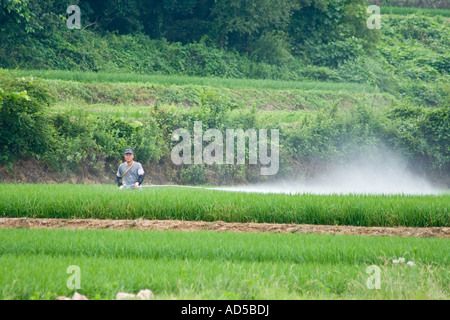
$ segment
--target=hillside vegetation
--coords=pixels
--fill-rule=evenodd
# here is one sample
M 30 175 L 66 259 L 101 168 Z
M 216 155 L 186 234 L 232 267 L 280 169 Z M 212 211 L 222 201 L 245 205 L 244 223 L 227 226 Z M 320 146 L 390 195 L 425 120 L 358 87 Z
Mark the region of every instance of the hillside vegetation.
M 269 128 L 280 129 L 280 170 L 276 178 L 289 177 L 303 179 L 314 176 L 335 165 L 346 163 L 362 154 L 370 161 L 384 161 L 384 150 L 391 150 L 406 160 L 406 166 L 439 186 L 449 186 L 450 44 L 450 24 L 441 5 L 426 7 L 438 11 L 431 13 L 383 15 L 381 30 L 370 30 L 365 25 L 368 16 L 365 1 L 280 1 L 266 21 L 251 20 L 254 25 L 237 24 L 238 29 L 227 28 L 233 20 L 241 22 L 261 13 L 252 9 L 250 0 L 228 1 L 243 10 L 230 11 L 210 2 L 192 1 L 168 7 L 165 1 L 154 11 L 143 10 L 141 1 L 129 1 L 137 6 L 122 7 L 116 12 L 106 12 L 107 6 L 94 6 L 92 1 L 76 1 L 84 11 L 84 30 L 69 30 L 61 18 L 67 6 L 65 1 L 49 1 L 44 4 L 31 0 L 16 4 L 1 2 L 0 27 L 6 31 L 0 34 L 0 67 L 11 70 L 0 70 L 0 122 L 0 180 L 36 182 L 26 169 L 30 164 L 46 173 L 44 181 L 84 181 L 89 177 L 95 181 L 111 182 L 125 147 L 134 146 L 140 160 L 162 182 L 223 184 L 260 181 L 266 178 L 257 175 L 259 168 L 235 165 L 202 166 L 198 165 L 177 167 L 171 163 L 170 154 L 174 144 L 170 139 L 172 132 L 181 127 L 192 131 L 193 121 L 203 121 L 204 129 L 211 128 Z M 160 16 L 165 32 L 160 27 L 144 22 L 152 15 Z M 221 22 L 222 29 L 210 29 L 205 26 Z M 212 6 L 209 14 L 201 14 L 203 6 Z M 43 16 L 38 14 L 49 10 L 56 14 Z M 264 1 L 258 11 L 271 5 Z M 140 14 L 132 15 L 126 10 L 138 10 Z M 169 12 L 173 14 L 172 20 L 163 18 Z M 99 13 L 105 13 L 102 19 L 95 20 Z M 393 2 L 379 5 L 401 6 Z M 279 18 L 287 11 L 286 21 Z M 135 18 L 123 22 L 123 16 Z

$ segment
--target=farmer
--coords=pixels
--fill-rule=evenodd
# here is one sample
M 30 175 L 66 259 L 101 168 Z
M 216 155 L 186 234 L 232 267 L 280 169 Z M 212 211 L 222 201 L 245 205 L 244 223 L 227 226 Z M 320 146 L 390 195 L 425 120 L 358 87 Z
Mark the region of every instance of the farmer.
M 126 187 L 132 187 L 136 189 L 140 187 L 143 181 L 145 173 L 141 164 L 141 163 L 134 161 L 134 151 L 131 149 L 126 149 L 125 154 L 125 162 L 120 165 L 117 172 L 117 182 L 120 189 L 124 189 Z

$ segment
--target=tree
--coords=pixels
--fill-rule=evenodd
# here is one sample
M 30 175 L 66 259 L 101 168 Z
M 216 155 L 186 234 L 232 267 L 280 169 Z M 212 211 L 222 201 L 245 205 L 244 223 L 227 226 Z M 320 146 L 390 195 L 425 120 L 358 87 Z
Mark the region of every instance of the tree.
M 10 161 L 15 158 L 28 155 L 33 156 L 43 154 L 48 146 L 48 141 L 50 136 L 48 120 L 44 112 L 46 107 L 50 104 L 53 99 L 49 92 L 48 88 L 40 81 L 28 78 L 19 79 L 8 73 L 0 70 L 0 146 L 1 162 Z
M 331 1 L 321 0 L 304 0 L 300 2 L 300 7 L 293 12 L 288 28 L 293 54 L 299 56 L 306 56 L 313 64 L 326 65 L 335 67 L 341 63 L 356 56 L 364 49 L 368 51 L 372 50 L 375 46 L 379 38 L 380 34 L 379 30 L 371 30 L 367 28 L 366 21 L 369 15 L 366 13 L 367 7 L 365 0 L 335 0 Z
M 235 47 L 242 51 L 246 51 L 256 39 L 266 32 L 283 31 L 289 23 L 293 9 L 298 8 L 298 1 L 292 0 L 281 0 L 276 2 L 269 0 L 223 0 L 217 1 L 211 13 L 215 28 L 213 35 L 216 37 L 220 47 Z
M 79 0 L 48 0 L 44 1 L 38 0 L 0 0 L 0 29 L 2 34 L 11 37 L 17 37 L 32 33 L 36 34 L 39 36 L 45 36 L 51 34 L 59 27 L 64 27 L 63 22 L 67 15 L 66 10 L 69 5 L 75 5 L 79 4 Z

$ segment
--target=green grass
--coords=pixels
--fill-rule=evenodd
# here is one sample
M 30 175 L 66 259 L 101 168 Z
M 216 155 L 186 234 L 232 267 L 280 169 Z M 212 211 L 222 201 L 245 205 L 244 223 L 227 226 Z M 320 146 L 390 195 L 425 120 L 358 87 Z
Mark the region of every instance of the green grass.
M 116 186 L 62 185 L 0 185 L 0 217 L 69 218 L 126 219 L 168 219 L 198 221 L 207 221 L 285 223 L 368 226 L 391 226 L 427 227 L 450 226 L 448 205 L 450 198 L 449 194 L 423 196 L 381 195 L 303 195 L 259 194 L 179 188 L 149 188 L 138 191 L 130 190 L 120 191 Z
M 66 288 L 67 268 L 72 265 L 80 266 L 81 273 L 81 290 L 76 290 L 92 299 L 113 299 L 119 290 L 135 293 L 146 288 L 153 290 L 156 299 L 326 299 L 449 299 L 448 257 L 450 252 L 447 239 L 436 239 L 309 235 L 217 233 L 209 232 L 178 232 L 90 230 L 36 230 L 2 229 L 0 233 L 0 299 L 53 299 L 60 295 L 72 296 L 73 291 Z M 368 276 L 365 271 L 371 264 L 381 268 L 381 290 L 370 290 L 365 286 Z M 391 261 L 400 257 L 413 261 L 417 266 L 395 265 Z
M 262 110 L 257 113 L 256 117 L 260 123 L 270 124 L 293 123 L 299 122 L 301 120 L 306 116 L 304 115 L 310 115 L 314 112 L 310 110 L 302 110 L 290 111 L 284 110 L 270 111 Z
M 435 9 L 427 8 L 405 7 L 381 7 L 381 14 L 407 15 L 412 14 L 421 14 L 434 16 L 439 15 L 446 17 L 450 17 L 450 10 L 448 9 Z
M 122 117 L 127 120 L 142 119 L 150 119 L 150 113 L 153 107 L 149 106 L 140 106 L 138 107 L 130 105 L 113 105 L 100 103 L 96 104 L 83 104 L 68 102 L 64 102 L 56 105 L 52 107 L 52 111 L 60 113 L 67 112 L 73 116 L 82 117 L 88 117 L 92 115 L 111 118 Z
M 297 90 L 336 91 L 360 92 L 373 93 L 377 91 L 374 87 L 367 85 L 354 83 L 336 82 L 306 81 L 290 81 L 258 79 L 209 78 L 195 77 L 180 75 L 147 75 L 128 73 L 115 73 L 93 72 L 54 70 L 14 70 L 19 76 L 32 76 L 46 79 L 57 80 L 73 81 L 85 83 L 129 83 L 152 84 L 167 86 L 171 86 L 175 85 L 180 86 L 192 85 L 236 89 L 254 89 Z
M 151 116 L 151 112 L 154 108 L 150 106 L 116 105 L 101 104 L 83 104 L 68 102 L 64 102 L 53 106 L 51 110 L 58 113 L 67 112 L 73 116 L 80 117 L 88 117 L 91 115 L 110 118 L 121 117 L 127 120 L 149 120 Z M 256 114 L 257 123 L 262 123 L 269 125 L 284 123 L 294 123 L 302 120 L 305 115 L 314 113 L 314 110 L 297 110 L 293 111 L 285 110 L 259 110 Z M 237 121 L 242 117 L 241 114 L 243 109 L 238 109 L 230 111 L 230 117 Z M 161 109 L 166 109 L 168 112 L 173 111 L 170 106 L 163 105 L 158 107 Z
M 81 114 L 89 114 L 91 109 L 93 114 L 103 115 L 118 111 L 112 106 L 148 107 L 156 104 L 169 106 L 173 104 L 178 107 L 191 107 L 200 105 L 205 94 L 212 93 L 217 94 L 223 103 L 237 105 L 248 108 L 253 107 L 264 110 L 317 110 L 336 105 L 340 108 L 346 108 L 358 105 L 375 105 L 380 108 L 389 107 L 396 101 L 395 97 L 386 93 L 381 93 L 373 87 L 352 83 L 306 82 L 263 80 L 252 80 L 196 78 L 184 76 L 142 76 L 142 82 L 126 82 L 127 79 L 140 80 L 130 73 L 124 73 L 121 82 L 121 74 L 112 74 L 81 72 L 53 71 L 9 71 L 21 76 L 41 76 L 52 90 L 54 96 L 58 99 L 57 106 L 58 110 L 72 109 Z M 134 118 L 147 111 L 134 108 L 129 108 Z

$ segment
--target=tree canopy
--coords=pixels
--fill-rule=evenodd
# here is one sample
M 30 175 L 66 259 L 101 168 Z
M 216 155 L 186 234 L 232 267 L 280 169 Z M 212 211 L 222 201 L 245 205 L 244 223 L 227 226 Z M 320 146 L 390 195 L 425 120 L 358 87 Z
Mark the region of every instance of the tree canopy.
M 306 56 L 314 60 L 321 60 L 317 52 L 311 49 L 311 45 L 320 45 L 319 50 L 325 52 L 345 47 L 350 52 L 357 51 L 359 47 L 370 49 L 377 40 L 377 32 L 364 27 L 367 17 L 365 0 L 281 0 L 277 1 L 265 0 L 109 0 L 102 1 L 92 0 L 50 0 L 46 1 L 32 0 L 0 0 L 0 28 L 11 36 L 19 36 L 24 33 L 34 33 L 43 37 L 54 32 L 55 28 L 63 27 L 62 23 L 68 17 L 66 10 L 69 5 L 79 5 L 82 15 L 82 26 L 92 25 L 98 32 L 116 32 L 120 34 L 143 33 L 154 39 L 165 39 L 172 42 L 180 42 L 184 44 L 202 41 L 221 49 L 235 49 L 242 54 L 248 54 L 256 59 L 275 64 L 282 63 L 294 55 Z M 335 65 L 342 59 L 349 58 L 345 55 L 337 55 L 328 64 Z

